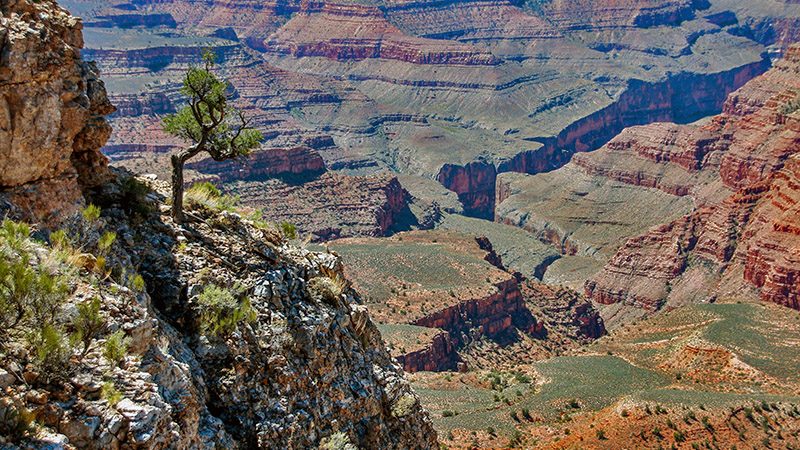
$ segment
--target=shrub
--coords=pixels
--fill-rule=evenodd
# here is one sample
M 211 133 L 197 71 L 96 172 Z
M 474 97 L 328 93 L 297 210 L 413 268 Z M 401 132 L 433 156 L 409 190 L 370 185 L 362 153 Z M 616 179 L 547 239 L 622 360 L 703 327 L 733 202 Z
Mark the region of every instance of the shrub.
M 90 223 L 92 223 L 98 220 L 101 214 L 101 209 L 97 206 L 93 204 L 89 204 L 87 207 L 82 210 L 81 214 L 84 220 Z
M 58 276 L 51 273 L 40 266 L 35 267 L 31 264 L 33 256 L 31 244 L 29 239 L 30 229 L 26 224 L 4 220 L 0 226 L 0 333 L 7 335 L 12 333 L 28 321 L 39 326 L 50 321 L 56 314 L 67 293 L 67 287 Z
M 132 283 L 132 287 L 135 292 L 140 292 L 138 293 L 144 292 L 146 287 L 145 282 L 143 278 L 140 274 L 136 274 L 133 278 Z
M 105 326 L 105 322 L 100 312 L 101 301 L 97 296 L 88 301 L 77 305 L 78 314 L 73 323 L 74 332 L 71 337 L 72 341 L 77 344 L 79 342 L 83 344 L 82 355 L 86 355 L 90 347 L 92 341 L 95 339 Z
M 233 211 L 240 200 L 234 196 L 223 195 L 216 186 L 209 182 L 200 182 L 192 185 L 184 194 L 184 200 L 187 206 L 195 208 L 205 209 L 216 212 L 223 211 Z
M 451 417 L 455 416 L 455 413 L 453 411 L 449 410 L 445 410 L 442 412 L 442 416 L 445 417 Z
M 119 330 L 109 336 L 107 339 L 103 349 L 103 355 L 109 362 L 112 368 L 118 366 L 123 359 L 127 356 L 130 340 L 125 335 L 125 331 Z
M 596 432 L 597 439 L 602 440 L 606 440 L 607 438 L 603 429 L 597 429 Z
M 98 241 L 97 245 L 99 250 L 101 254 L 107 254 L 116 239 L 116 233 L 108 231 L 102 235 Z
M 357 448 L 352 444 L 348 435 L 341 431 L 335 433 L 328 437 L 322 439 L 320 443 L 320 450 L 356 450 Z
M 411 394 L 408 393 L 404 394 L 392 404 L 391 409 L 392 417 L 399 418 L 407 416 L 413 412 L 415 407 L 417 404 L 417 399 Z
M 686 439 L 685 435 L 682 431 L 678 430 L 673 433 L 673 437 L 676 442 L 681 443 L 685 441 Z
M 331 305 L 337 305 L 342 294 L 346 288 L 346 282 L 342 277 L 337 274 L 332 278 L 328 276 L 321 276 L 311 279 L 308 283 L 307 288 L 311 297 L 316 299 L 320 299 Z
M 11 443 L 18 443 L 31 434 L 34 429 L 33 425 L 34 415 L 23 406 L 14 404 L 7 398 L 0 403 L 0 436 L 4 436 Z
M 515 429 L 512 433 L 512 434 L 509 441 L 509 446 L 512 447 L 517 447 L 521 445 L 523 440 L 523 439 L 522 435 L 520 431 Z
M 297 229 L 295 225 L 287 221 L 280 222 L 280 228 L 283 235 L 285 239 L 294 240 L 292 239 L 297 239 Z
M 32 333 L 29 337 L 29 343 L 33 351 L 33 362 L 40 376 L 45 383 L 49 383 L 64 380 L 69 376 L 71 364 L 69 364 L 69 359 L 72 353 L 72 350 L 64 336 L 56 327 L 50 324 L 44 324 L 40 329 Z
M 527 408 L 522 408 L 521 413 L 522 411 L 522 415 L 526 420 L 531 421 L 532 419 L 532 417 L 528 408 L 526 407 Z
M 781 114 L 786 115 L 792 114 L 796 111 L 800 110 L 800 96 L 795 98 L 782 105 L 779 111 Z
M 511 419 L 512 419 L 516 422 L 520 422 L 520 420 L 518 416 L 516 411 L 511 411 L 509 415 L 510 415 Z
M 198 297 L 198 305 L 199 327 L 202 334 L 225 338 L 235 331 L 241 323 L 256 321 L 257 315 L 248 298 L 238 299 L 231 290 L 214 285 L 208 285 Z
M 109 406 L 115 406 L 123 398 L 123 394 L 118 390 L 116 388 L 113 382 L 109 381 L 104 383 L 101 388 L 101 397 L 108 402 Z
M 120 183 L 121 200 L 121 204 L 125 212 L 135 221 L 139 222 L 154 212 L 155 208 L 147 201 L 146 196 L 151 190 L 146 184 L 131 176 L 122 179 Z
M 532 382 L 531 381 L 530 377 L 520 372 L 516 372 L 518 373 L 515 373 L 515 378 L 518 383 L 526 384 L 530 384 Z

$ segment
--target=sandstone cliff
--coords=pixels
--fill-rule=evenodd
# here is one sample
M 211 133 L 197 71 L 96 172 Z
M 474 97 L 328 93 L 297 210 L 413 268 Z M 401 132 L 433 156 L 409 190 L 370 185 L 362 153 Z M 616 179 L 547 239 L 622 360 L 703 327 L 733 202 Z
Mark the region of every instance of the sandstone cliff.
M 81 190 L 97 185 L 106 179 L 106 159 L 99 151 L 112 131 L 103 117 L 115 110 L 107 100 L 104 86 L 94 65 L 81 60 L 80 53 L 83 43 L 80 21 L 51 1 L 37 3 L 11 0 L 0 2 L 0 151 L 0 206 L 4 210 L 11 208 L 14 214 L 25 218 L 49 220 L 60 214 L 71 211 L 82 202 Z

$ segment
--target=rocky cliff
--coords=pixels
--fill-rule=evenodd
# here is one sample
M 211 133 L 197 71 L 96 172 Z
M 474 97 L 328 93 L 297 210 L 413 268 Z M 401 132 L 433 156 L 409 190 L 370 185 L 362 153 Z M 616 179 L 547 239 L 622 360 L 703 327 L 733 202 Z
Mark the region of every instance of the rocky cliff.
M 181 226 L 172 223 L 164 202 L 170 186 L 108 167 L 98 151 L 109 131 L 102 115 L 112 111 L 91 66 L 80 61 L 80 22 L 50 1 L 3 3 L 2 89 L 5 123 L 2 136 L 3 207 L 34 222 L 32 227 L 6 220 L 0 228 L 0 258 L 3 277 L 0 367 L 0 446 L 31 448 L 435 448 L 437 439 L 428 417 L 388 351 L 359 296 L 345 280 L 340 260 L 332 254 L 312 252 L 289 243 L 276 227 L 208 204 L 188 206 L 189 220 Z
M 99 254 L 97 238 L 111 230 L 119 238 L 104 257 L 110 273 L 98 279 L 92 271 L 75 271 L 62 308 L 69 309 L 98 297 L 103 325 L 82 355 L 72 352 L 63 375 L 56 378 L 13 341 L 2 350 L 4 411 L 29 411 L 44 427 L 19 441 L 92 448 L 173 447 L 305 448 L 323 446 L 333 438 L 368 448 L 433 448 L 437 438 L 417 399 L 388 353 L 359 296 L 344 284 L 340 261 L 330 254 L 310 252 L 284 243 L 278 232 L 242 219 L 239 215 L 207 209 L 190 211 L 191 225 L 173 228 L 166 215 L 136 213 L 136 226 L 126 212 L 132 206 L 126 186 L 136 182 L 122 177 L 118 183 L 106 184 L 94 201 L 102 205 L 104 216 L 91 224 L 78 215 L 67 229 L 68 240 L 87 228 L 94 231 L 81 249 Z M 206 322 L 215 305 L 204 303 L 209 288 L 247 299 L 246 308 L 228 331 L 218 331 L 224 322 Z M 122 333 L 124 355 L 115 363 L 107 350 L 114 330 Z M 51 236 L 52 248 L 35 243 L 45 255 L 67 245 Z M 149 194 L 138 206 L 147 207 L 161 194 Z M 55 323 L 70 329 L 69 315 Z M 143 275 L 141 286 L 134 281 L 136 269 Z
M 579 164 L 605 172 L 598 164 L 612 153 L 633 154 L 666 167 L 676 166 L 692 175 L 688 184 L 669 189 L 680 195 L 692 195 L 704 206 L 691 214 L 630 240 L 586 286 L 587 294 L 603 303 L 625 302 L 653 309 L 668 301 L 680 302 L 699 294 L 702 300 L 712 300 L 748 286 L 757 288 L 760 299 L 797 308 L 797 221 L 796 156 L 800 147 L 800 132 L 797 115 L 798 77 L 800 70 L 800 48 L 792 47 L 775 67 L 730 95 L 722 113 L 703 125 L 680 126 L 656 125 L 632 129 L 609 145 L 605 156 L 583 158 Z M 666 171 L 655 172 L 653 168 L 645 169 L 654 176 L 647 184 L 663 188 Z M 612 177 L 637 184 L 647 178 L 617 171 Z
M 0 155 L 0 198 L 3 210 L 12 209 L 15 215 L 29 219 L 48 220 L 74 210 L 82 201 L 81 191 L 99 184 L 107 179 L 106 158 L 99 152 L 112 132 L 104 117 L 115 110 L 107 100 L 105 89 L 95 66 L 80 59 L 80 51 L 83 46 L 80 21 L 52 2 L 3 1 L 0 5 L 0 42 Z

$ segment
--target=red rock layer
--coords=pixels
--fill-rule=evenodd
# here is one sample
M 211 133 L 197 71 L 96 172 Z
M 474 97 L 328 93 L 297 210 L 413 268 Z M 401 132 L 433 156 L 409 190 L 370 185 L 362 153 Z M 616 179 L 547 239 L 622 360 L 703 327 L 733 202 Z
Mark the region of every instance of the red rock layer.
M 671 134 L 689 136 L 679 140 L 663 140 L 665 128 L 675 129 L 669 126 L 655 125 L 631 130 L 614 145 L 668 164 L 677 164 L 684 168 L 717 171 L 724 184 L 739 191 L 719 203 L 702 208 L 693 214 L 628 241 L 600 272 L 586 283 L 586 295 L 602 303 L 624 302 L 651 309 L 657 308 L 669 295 L 668 285 L 685 271 L 688 257 L 695 256 L 714 263 L 723 271 L 732 266 L 744 266 L 744 280 L 761 289 L 761 299 L 800 309 L 798 302 L 800 263 L 800 216 L 798 210 L 797 156 L 800 152 L 800 117 L 789 106 L 800 94 L 800 45 L 787 51 L 786 58 L 769 71 L 731 95 L 725 105 L 724 112 L 702 127 L 688 127 Z M 701 142 L 714 142 L 710 147 L 697 145 Z M 703 158 L 691 158 L 702 153 Z
M 766 301 L 772 301 L 796 309 L 800 309 L 800 157 L 794 156 L 786 165 L 784 169 L 776 174 L 767 193 L 756 209 L 751 220 L 742 237 L 745 244 L 741 252 L 744 260 L 744 278 L 761 289 L 761 298 Z
M 217 175 L 222 182 L 231 182 L 241 180 L 255 180 L 278 176 L 293 176 L 303 178 L 310 178 L 318 175 L 325 171 L 325 164 L 319 153 L 308 147 L 296 147 L 285 149 L 260 149 L 252 153 L 242 160 L 231 160 L 219 162 L 209 158 L 187 164 L 187 168 L 193 169 L 203 173 L 209 173 Z
M 263 50 L 300 57 L 317 56 L 340 60 L 358 60 L 370 58 L 394 59 L 417 64 L 495 65 L 501 61 L 490 53 L 479 50 L 469 45 L 432 39 L 419 38 L 407 35 L 386 19 L 382 11 L 375 7 L 355 4 L 332 4 L 311 3 L 285 24 L 264 43 Z
M 495 189 L 497 172 L 493 164 L 482 162 L 472 162 L 463 166 L 450 164 L 445 164 L 440 170 L 437 176 L 437 180 L 448 189 L 456 193 L 464 207 L 464 214 L 482 218 L 493 219 L 495 202 Z
M 483 298 L 463 300 L 449 307 L 427 315 L 413 322 L 414 325 L 446 330 L 452 337 L 457 346 L 464 344 L 470 335 L 496 337 L 515 328 L 527 333 L 536 333 L 540 326 L 525 305 L 523 298 L 516 280 L 512 278 L 497 284 L 497 292 Z
M 385 174 L 370 176 L 349 176 L 331 172 L 326 172 L 318 177 L 298 183 L 287 179 L 272 179 L 264 181 L 239 181 L 229 184 L 246 204 L 263 210 L 264 216 L 275 222 L 287 221 L 295 224 L 300 233 L 311 233 L 316 242 L 351 236 L 386 236 L 408 205 L 408 194 L 402 187 L 396 177 Z
M 434 336 L 430 344 L 424 348 L 403 354 L 395 357 L 398 363 L 402 366 L 404 371 L 411 373 L 421 371 L 439 371 L 456 370 L 459 359 L 455 346 L 447 332 L 443 331 Z

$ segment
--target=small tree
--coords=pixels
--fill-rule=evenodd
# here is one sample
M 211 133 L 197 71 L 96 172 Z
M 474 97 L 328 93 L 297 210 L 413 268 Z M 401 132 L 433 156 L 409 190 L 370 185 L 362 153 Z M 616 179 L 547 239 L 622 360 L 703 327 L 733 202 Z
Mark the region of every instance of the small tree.
M 262 139 L 261 133 L 250 126 L 250 119 L 246 118 L 243 112 L 228 105 L 227 82 L 220 80 L 212 71 L 214 63 L 214 54 L 207 50 L 203 56 L 203 67 L 190 67 L 184 78 L 181 93 L 188 97 L 188 104 L 177 112 L 164 117 L 164 131 L 194 144 L 176 153 L 171 156 L 172 172 L 172 217 L 178 224 L 183 221 L 183 167 L 188 160 L 201 153 L 205 152 L 216 161 L 221 161 L 244 156 L 257 146 Z

